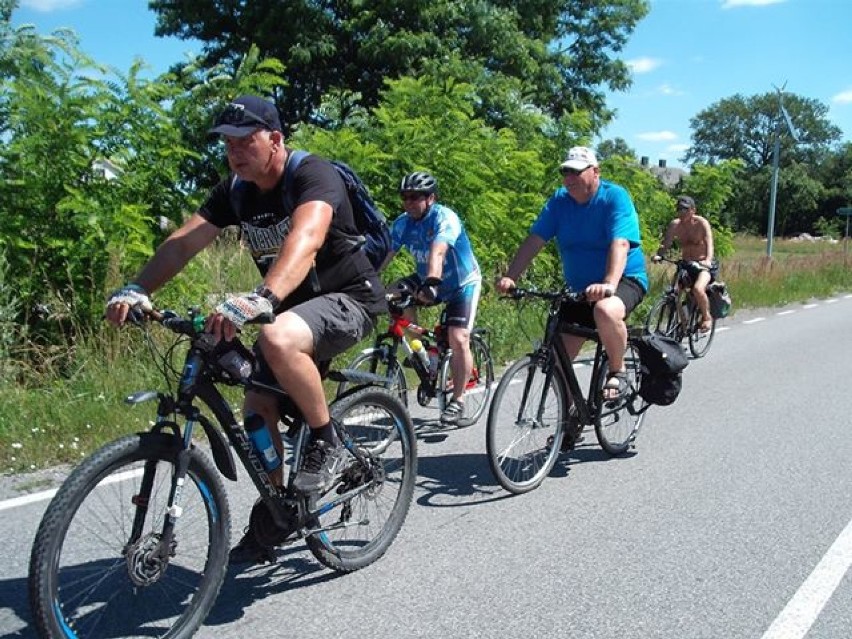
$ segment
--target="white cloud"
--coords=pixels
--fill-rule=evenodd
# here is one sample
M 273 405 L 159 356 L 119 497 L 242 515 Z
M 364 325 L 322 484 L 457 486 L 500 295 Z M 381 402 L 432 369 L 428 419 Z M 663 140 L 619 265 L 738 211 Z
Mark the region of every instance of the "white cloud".
M 22 0 L 21 5 L 24 8 L 28 8 L 41 13 L 47 13 L 72 8 L 83 3 L 84 0 Z
M 850 89 L 840 93 L 832 97 L 832 102 L 838 104 L 852 104 L 852 89 Z
M 626 61 L 627 66 L 635 73 L 647 73 L 654 70 L 662 65 L 662 60 L 655 58 L 644 57 L 642 58 L 638 58 Z
M 745 6 L 766 6 L 785 2 L 787 0 L 722 0 L 722 9 L 727 9 Z
M 665 142 L 677 140 L 678 136 L 674 132 L 668 131 L 659 131 L 657 132 L 647 132 L 638 134 L 636 137 L 644 141 L 651 142 Z
M 668 84 L 662 84 L 657 89 L 660 94 L 668 96 L 677 96 L 684 95 L 684 92 L 680 90 L 675 88 Z

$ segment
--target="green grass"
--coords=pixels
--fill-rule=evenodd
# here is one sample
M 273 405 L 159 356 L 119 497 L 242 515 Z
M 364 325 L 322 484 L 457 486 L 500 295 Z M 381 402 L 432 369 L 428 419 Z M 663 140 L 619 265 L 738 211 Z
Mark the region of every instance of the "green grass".
M 17 366 L 14 358 L 4 362 L 5 370 L 19 372 L 15 382 L 0 384 L 0 473 L 19 473 L 65 463 L 74 463 L 110 439 L 148 428 L 154 415 L 154 403 L 130 407 L 123 403 L 124 396 L 138 390 L 158 390 L 162 388 L 162 375 L 152 366 L 152 359 L 138 330 L 120 330 L 105 325 L 95 333 L 59 349 L 28 354 L 30 367 Z M 736 254 L 722 260 L 721 278 L 727 282 L 735 304 L 732 313 L 735 316 L 738 309 L 771 307 L 826 297 L 852 289 L 852 258 L 849 258 L 844 244 L 775 241 L 772 260 L 766 258 L 766 243 L 757 238 L 738 237 L 735 240 Z M 534 342 L 541 339 L 545 308 L 541 305 L 520 306 L 496 298 L 489 282 L 481 300 L 477 323 L 490 329 L 490 342 L 498 368 L 529 349 Z M 163 292 L 156 301 L 177 306 L 182 299 L 200 300 L 202 290 L 216 292 L 207 298 L 206 306 L 229 290 L 248 290 L 257 278 L 247 257 L 227 248 L 197 261 L 182 283 Z M 649 267 L 653 287 L 631 321 L 639 323 L 669 278 L 671 267 L 653 265 Z M 438 318 L 436 310 L 421 315 L 421 324 L 430 325 Z M 171 336 L 157 330 L 158 347 L 165 349 Z M 228 400 L 237 407 L 240 399 L 238 392 L 229 388 Z M 338 363 L 348 361 L 366 341 L 339 358 Z M 175 356 L 179 366 L 184 350 L 179 349 Z M 19 373 L 27 368 L 35 369 L 24 377 Z

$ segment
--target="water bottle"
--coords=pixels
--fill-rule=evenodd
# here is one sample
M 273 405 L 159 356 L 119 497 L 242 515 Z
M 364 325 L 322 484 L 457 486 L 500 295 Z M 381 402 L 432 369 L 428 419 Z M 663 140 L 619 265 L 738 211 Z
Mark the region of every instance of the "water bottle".
M 429 374 L 431 379 L 435 379 L 437 377 L 439 361 L 439 353 L 438 348 L 434 346 L 430 346 L 428 349 L 429 367 L 428 366 Z
M 255 450 L 259 456 L 267 472 L 271 472 L 281 466 L 281 459 L 276 450 L 271 439 L 269 432 L 261 416 L 256 414 L 250 414 L 245 419 L 244 426 Z
M 412 350 L 420 361 L 424 369 L 425 370 L 429 370 L 429 356 L 422 342 L 418 339 L 413 339 L 411 343 Z

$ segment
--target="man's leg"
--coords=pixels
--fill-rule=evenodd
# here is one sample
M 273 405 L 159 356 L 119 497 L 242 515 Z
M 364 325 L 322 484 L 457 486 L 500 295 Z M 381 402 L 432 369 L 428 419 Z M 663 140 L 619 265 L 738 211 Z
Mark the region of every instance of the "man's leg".
M 624 302 L 616 295 L 599 301 L 595 305 L 593 311 L 596 325 L 602 344 L 608 356 L 611 372 L 624 371 L 624 354 L 627 342 L 627 329 L 624 320 L 626 313 Z
M 453 376 L 453 400 L 463 401 L 463 395 L 473 364 L 473 359 L 470 347 L 470 330 L 464 327 L 450 326 L 448 330 L 448 338 L 449 344 L 452 349 L 451 364 Z
M 700 330 L 708 332 L 712 324 L 712 318 L 709 308 L 709 300 L 705 289 L 711 280 L 711 275 L 709 271 L 705 270 L 701 270 L 696 277 L 692 289 L 692 294 L 700 312 L 702 318 Z
M 314 361 L 328 360 L 358 342 L 372 330 L 374 322 L 361 305 L 344 293 L 331 293 L 310 300 L 281 315 L 274 324 L 262 326 L 259 341 L 264 357 L 279 383 L 288 393 L 302 413 L 310 429 L 310 437 L 293 485 L 295 489 L 305 493 L 323 491 L 331 486 L 338 466 L 343 457 L 343 451 L 330 416 L 320 373 Z
M 473 358 L 470 348 L 470 336 L 473 326 L 481 290 L 481 282 L 474 282 L 463 287 L 447 304 L 445 310 L 448 343 L 452 351 L 451 363 L 453 382 L 453 398 L 444 408 L 441 418 L 442 422 L 448 424 L 456 423 L 463 413 L 463 397 L 473 364 Z
M 329 422 L 329 414 L 320 374 L 313 357 L 314 349 L 314 341 L 312 329 L 303 318 L 292 312 L 285 312 L 277 317 L 275 323 L 261 326 L 258 342 L 268 365 L 280 386 L 289 394 L 302 413 L 308 425 L 313 429 L 320 428 Z

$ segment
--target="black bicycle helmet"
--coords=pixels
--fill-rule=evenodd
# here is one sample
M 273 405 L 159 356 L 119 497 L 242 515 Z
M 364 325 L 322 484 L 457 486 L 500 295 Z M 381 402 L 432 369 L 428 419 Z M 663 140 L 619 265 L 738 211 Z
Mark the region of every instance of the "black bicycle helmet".
M 430 194 L 436 193 L 437 189 L 437 180 L 429 173 L 422 171 L 409 174 L 402 179 L 399 189 L 400 193 L 407 192 L 416 192 Z

